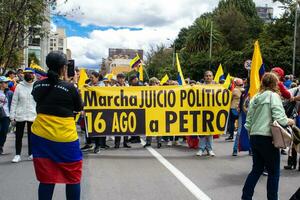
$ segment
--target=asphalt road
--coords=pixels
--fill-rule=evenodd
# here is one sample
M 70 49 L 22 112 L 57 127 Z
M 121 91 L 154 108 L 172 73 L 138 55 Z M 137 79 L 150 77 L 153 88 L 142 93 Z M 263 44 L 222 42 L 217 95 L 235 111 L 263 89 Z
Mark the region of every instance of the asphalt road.
M 231 154 L 233 142 L 224 142 L 224 136 L 214 141 L 214 150 L 217 157 L 196 157 L 196 150 L 191 150 L 184 146 L 177 147 L 167 147 L 165 143 L 161 149 L 157 149 L 155 142 L 153 144 L 152 153 L 147 149 L 143 148 L 141 144 L 132 144 L 133 148 L 129 149 L 121 148 L 117 150 L 113 148 L 101 151 L 100 154 L 84 153 L 84 161 L 81 199 L 86 200 L 94 200 L 98 199 L 109 200 L 192 200 L 197 199 L 195 195 L 200 190 L 213 200 L 231 200 L 240 199 L 242 188 L 246 177 L 250 170 L 252 162 L 250 157 L 247 152 L 240 153 L 238 157 L 232 157 Z M 5 155 L 0 156 L 0 200 L 33 200 L 37 199 L 37 194 L 38 182 L 36 181 L 32 162 L 27 160 L 27 146 L 26 142 L 27 138 L 23 139 L 23 149 L 22 162 L 15 164 L 11 163 L 14 153 L 14 136 L 10 134 L 4 149 Z M 300 185 L 300 172 L 282 170 L 281 173 L 279 195 L 281 200 L 287 200 L 296 190 Z M 258 200 L 262 200 L 266 199 L 266 185 L 267 177 L 262 176 L 256 186 L 254 199 Z M 54 200 L 60 200 L 65 199 L 64 189 L 64 185 L 57 185 L 55 189 Z M 282 168 L 286 162 L 287 156 L 282 156 Z M 161 163 L 157 158 L 153 156 L 153 151 L 157 155 L 161 155 Z M 107 143 L 112 146 L 112 142 Z

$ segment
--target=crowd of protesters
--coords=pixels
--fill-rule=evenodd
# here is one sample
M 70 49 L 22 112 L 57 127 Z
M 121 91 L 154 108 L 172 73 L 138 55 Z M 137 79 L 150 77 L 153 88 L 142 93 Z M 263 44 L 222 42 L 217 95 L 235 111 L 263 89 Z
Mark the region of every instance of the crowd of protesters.
M 68 142 L 78 144 L 78 149 L 70 146 L 70 151 L 77 151 L 73 161 L 76 160 L 77 174 L 70 178 L 53 180 L 47 175 L 48 171 L 41 170 L 46 163 L 38 161 L 39 155 L 48 155 L 50 151 L 52 156 L 57 153 L 58 144 L 52 144 L 45 140 L 58 141 L 65 141 L 59 136 L 53 136 L 57 133 L 48 133 L 49 129 L 44 125 L 54 126 L 58 123 L 56 119 L 61 119 L 60 124 L 70 122 L 74 111 L 82 111 L 80 100 L 76 100 L 79 96 L 80 91 L 76 88 L 78 77 L 78 70 L 74 78 L 64 77 L 70 83 L 62 82 L 60 78 L 65 76 L 65 61 L 62 55 L 57 53 L 53 55 L 49 55 L 47 64 L 49 68 L 48 77 L 41 86 L 41 81 L 36 82 L 35 71 L 29 68 L 24 70 L 20 69 L 16 72 L 8 71 L 5 76 L 0 76 L 0 154 L 4 153 L 6 137 L 10 130 L 15 133 L 15 155 L 12 159 L 13 164 L 21 161 L 22 143 L 25 127 L 27 127 L 28 141 L 28 160 L 34 161 L 37 177 L 41 182 L 39 190 L 41 197 L 46 194 L 51 199 L 55 183 L 66 183 L 68 188 L 67 195 L 74 195 L 78 197 L 80 190 L 81 162 L 81 153 L 79 149 L 78 137 L 72 135 L 73 140 Z M 276 119 L 282 126 L 293 125 L 300 127 L 300 90 L 299 81 L 291 75 L 285 75 L 284 70 L 278 66 L 263 76 L 260 91 L 251 101 L 248 94 L 249 84 L 248 79 L 232 78 L 232 98 L 226 134 L 229 136 L 224 141 L 234 141 L 233 145 L 232 156 L 238 156 L 238 151 L 248 151 L 250 156 L 253 156 L 253 167 L 245 183 L 242 199 L 252 199 L 256 183 L 265 170 L 268 174 L 268 182 L 267 191 L 268 199 L 278 199 L 278 190 L 280 163 L 280 154 L 288 154 L 288 163 L 283 168 L 287 170 L 300 169 L 300 158 L 297 163 L 297 149 L 295 144 L 286 149 L 279 150 L 272 145 L 272 138 L 269 124 Z M 111 77 L 104 76 L 98 72 L 91 71 L 84 87 L 120 87 L 143 86 L 178 85 L 178 81 L 170 80 L 162 84 L 157 77 L 150 77 L 148 82 L 140 82 L 136 73 L 127 77 L 123 72 Z M 213 140 L 219 137 L 211 136 L 196 136 L 183 137 L 176 136 L 154 137 L 146 137 L 144 148 L 150 147 L 154 138 L 159 149 L 164 143 L 168 146 L 185 144 L 190 147 L 198 149 L 197 156 L 216 156 L 217 152 L 213 151 Z M 130 143 L 141 143 L 141 138 L 137 136 L 124 136 L 88 138 L 86 132 L 81 151 L 97 153 L 110 147 L 106 141 L 114 140 L 114 148 L 119 149 L 120 147 L 131 148 Z M 203 79 L 198 82 L 187 78 L 186 83 L 190 85 L 200 85 L 219 84 L 214 81 L 213 71 L 205 71 Z M 56 98 L 65 98 L 70 104 L 53 104 L 48 98 L 56 99 L 59 103 L 64 100 Z M 85 124 L 82 116 L 78 122 L 83 133 L 85 130 Z M 69 173 L 68 169 L 56 166 L 60 174 Z M 73 92 L 66 94 L 53 85 L 57 85 Z M 292 104 L 293 105 L 292 114 L 286 109 L 285 105 Z M 42 145 L 47 145 L 47 152 L 43 151 Z M 71 133 L 75 127 L 70 127 Z M 56 131 L 61 131 L 61 129 L 52 129 Z

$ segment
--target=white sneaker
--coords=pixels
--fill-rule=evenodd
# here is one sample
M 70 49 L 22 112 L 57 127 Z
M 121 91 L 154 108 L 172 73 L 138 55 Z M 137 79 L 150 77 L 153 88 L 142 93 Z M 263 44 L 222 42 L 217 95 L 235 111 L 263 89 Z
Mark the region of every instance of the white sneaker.
M 209 155 L 213 157 L 214 155 L 215 157 L 215 154 L 211 149 L 208 153 Z
M 172 146 L 172 141 L 169 141 L 167 144 L 167 146 Z
M 202 156 L 203 155 L 203 151 L 201 150 L 200 150 L 195 154 L 198 156 Z
M 12 161 L 12 163 L 17 163 L 21 161 L 21 156 L 19 155 L 15 155 Z
M 31 154 L 28 158 L 29 161 L 33 160 L 33 156 Z

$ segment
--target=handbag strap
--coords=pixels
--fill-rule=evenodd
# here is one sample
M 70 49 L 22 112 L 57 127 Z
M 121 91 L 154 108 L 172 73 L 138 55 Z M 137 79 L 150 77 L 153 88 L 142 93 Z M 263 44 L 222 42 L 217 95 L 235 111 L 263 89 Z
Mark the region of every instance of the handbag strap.
M 272 125 L 274 121 L 273 122 L 272 111 L 272 92 L 271 90 L 270 98 L 270 102 L 269 106 L 270 110 L 271 121 Z

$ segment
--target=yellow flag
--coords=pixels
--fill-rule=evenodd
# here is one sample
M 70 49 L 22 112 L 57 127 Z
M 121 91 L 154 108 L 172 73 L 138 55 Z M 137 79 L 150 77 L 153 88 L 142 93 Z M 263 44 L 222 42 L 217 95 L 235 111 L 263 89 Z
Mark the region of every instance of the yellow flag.
M 260 80 L 259 71 L 263 63 L 263 62 L 260 50 L 259 43 L 257 40 L 254 45 L 254 51 L 251 65 L 250 76 L 250 85 L 249 94 L 251 99 L 259 90 L 260 88 Z
M 80 69 L 79 76 L 78 87 L 79 89 L 82 88 L 85 83 L 86 80 L 88 80 L 88 76 L 85 69 Z
M 111 80 L 113 78 L 114 74 L 110 73 L 111 74 L 106 74 L 105 77 L 106 78 L 109 80 Z
M 216 83 L 220 83 L 219 82 L 222 77 L 224 80 L 224 74 L 223 69 L 221 64 L 220 64 L 216 73 L 215 78 L 214 76 L 214 80 Z
M 176 53 L 176 60 L 177 64 L 178 76 L 178 84 L 181 85 L 186 85 L 185 80 L 183 76 L 183 75 L 180 64 L 178 56 L 178 53 Z
M 138 79 L 143 82 L 144 81 L 143 76 L 143 68 L 142 64 L 140 64 L 138 70 Z
M 231 83 L 231 77 L 229 73 L 228 74 L 225 81 L 223 85 L 225 87 L 223 88 L 229 89 L 229 87 Z
M 141 62 L 141 60 L 138 54 L 137 53 L 136 57 L 133 58 L 130 62 L 130 67 L 131 69 L 137 67 Z
M 161 85 L 162 85 L 168 81 L 169 79 L 168 75 L 167 74 L 161 79 L 160 84 Z

